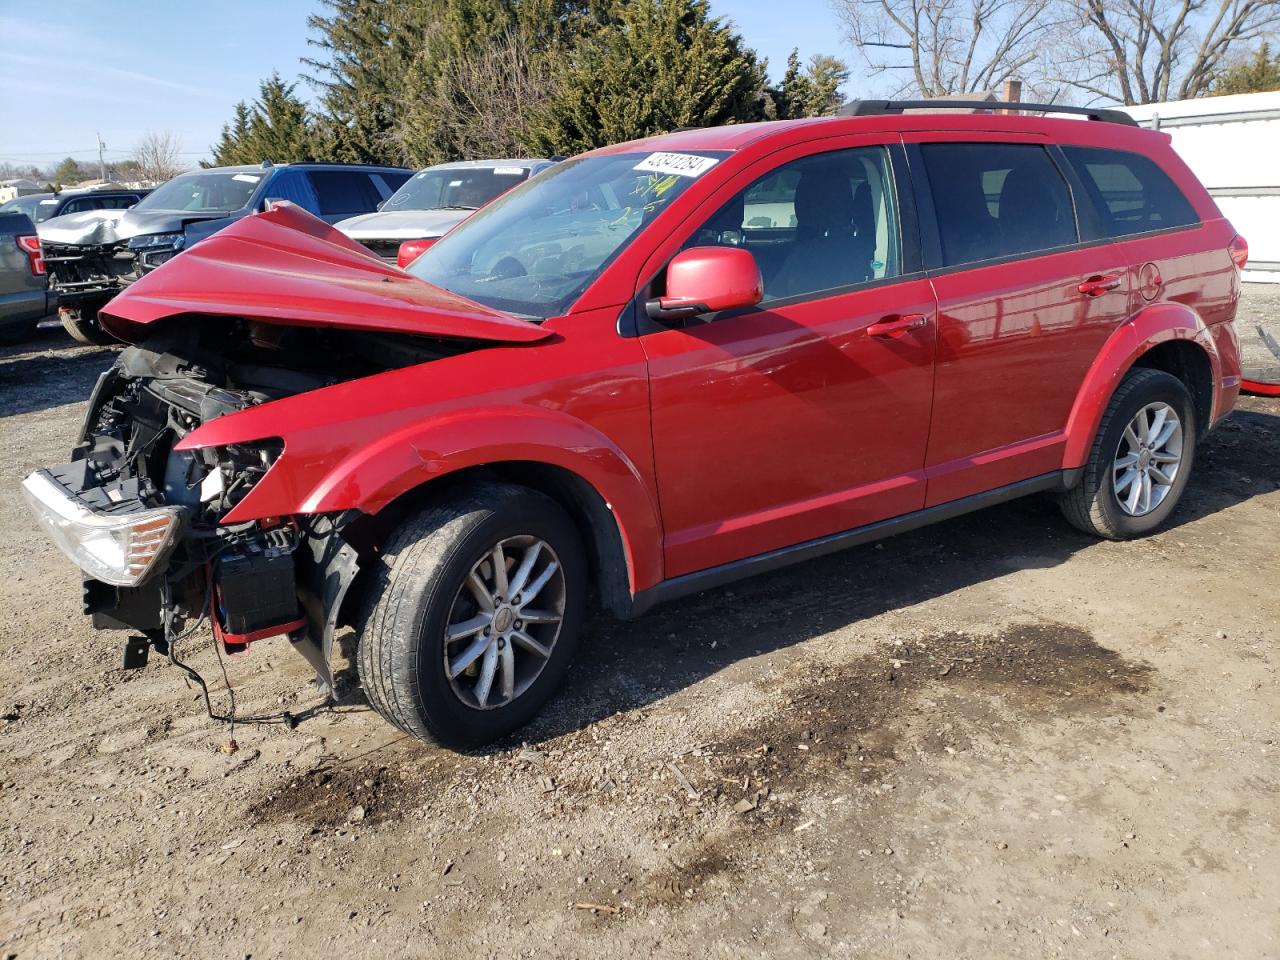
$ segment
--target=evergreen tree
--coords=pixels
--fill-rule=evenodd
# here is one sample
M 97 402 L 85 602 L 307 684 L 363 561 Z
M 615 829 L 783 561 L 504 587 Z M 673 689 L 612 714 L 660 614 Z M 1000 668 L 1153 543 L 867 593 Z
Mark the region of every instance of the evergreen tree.
M 533 124 L 532 146 L 546 153 L 570 153 L 666 131 L 682 126 L 706 126 L 764 118 L 764 69 L 754 53 L 722 19 L 711 17 L 708 0 L 631 0 L 619 9 L 617 23 L 582 42 L 564 69 L 564 84 L 550 99 Z
M 769 90 L 767 111 L 771 118 L 782 119 L 833 115 L 841 103 L 839 89 L 848 78 L 849 68 L 837 58 L 821 54 L 812 56 L 807 66 L 802 69 L 798 51 L 793 49 L 788 58 L 786 71 L 779 86 Z
M 322 52 L 320 56 L 303 61 L 316 72 L 307 79 L 319 89 L 323 133 L 331 159 L 358 162 L 388 162 L 402 159 L 392 135 L 403 112 L 416 108 L 404 98 L 404 81 L 414 60 L 423 50 L 427 36 L 440 28 L 440 0 L 323 0 L 329 15 L 311 14 L 307 24 L 320 35 L 308 42 Z
M 233 122 L 223 125 L 219 141 L 211 148 L 212 160 L 211 166 L 224 166 L 251 163 L 247 149 L 250 135 L 251 115 L 249 107 L 243 100 L 235 105 Z
M 1222 95 L 1274 91 L 1280 90 L 1280 52 L 1273 56 L 1269 43 L 1265 42 L 1246 60 L 1238 62 L 1221 73 L 1215 80 L 1211 89 L 1212 95 Z
M 218 166 L 260 163 L 267 160 L 277 163 L 321 159 L 325 149 L 313 132 L 314 120 L 307 107 L 295 93 L 296 84 L 287 83 L 275 72 L 271 77 L 260 84 L 259 96 L 250 107 L 242 101 L 236 105 L 233 121 L 223 127 L 219 142 L 212 147 L 213 165 Z
M 307 106 L 294 94 L 295 85 L 286 83 L 275 73 L 261 84 L 260 95 L 254 106 L 249 132 L 249 144 L 254 157 L 247 162 L 292 162 L 318 159 L 311 127 L 311 119 Z
M 73 185 L 85 179 L 86 175 L 84 169 L 78 161 L 71 157 L 67 157 L 57 165 L 52 174 L 52 181 L 61 186 Z

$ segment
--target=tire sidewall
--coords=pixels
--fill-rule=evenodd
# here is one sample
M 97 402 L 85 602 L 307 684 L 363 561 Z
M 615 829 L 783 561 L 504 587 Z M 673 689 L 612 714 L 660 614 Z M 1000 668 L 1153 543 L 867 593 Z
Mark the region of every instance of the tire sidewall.
M 1190 476 L 1198 444 L 1198 430 L 1191 396 L 1181 382 L 1170 375 L 1164 375 L 1140 386 L 1125 396 L 1118 405 L 1101 440 L 1100 461 L 1096 466 L 1098 507 L 1108 524 L 1124 538 L 1144 535 L 1159 527 L 1178 506 Z M 1120 507 L 1114 489 L 1114 474 L 1112 466 L 1125 429 L 1140 409 L 1154 402 L 1164 402 L 1174 409 L 1180 420 L 1183 433 L 1182 457 L 1179 470 L 1171 489 L 1157 509 L 1141 517 L 1130 516 Z
M 489 742 L 529 722 L 561 682 L 575 654 L 583 614 L 586 579 L 585 557 L 575 525 L 553 501 L 533 492 L 505 503 L 500 511 L 487 511 L 478 522 L 469 526 L 446 554 L 431 584 L 420 592 L 411 642 L 416 649 L 414 659 L 423 718 L 435 738 L 446 745 L 466 748 Z M 460 702 L 445 674 L 443 652 L 447 621 L 455 599 L 473 565 L 503 539 L 529 534 L 547 542 L 555 550 L 562 567 L 566 589 L 564 619 L 550 659 L 532 685 L 509 705 L 491 710 L 479 710 Z

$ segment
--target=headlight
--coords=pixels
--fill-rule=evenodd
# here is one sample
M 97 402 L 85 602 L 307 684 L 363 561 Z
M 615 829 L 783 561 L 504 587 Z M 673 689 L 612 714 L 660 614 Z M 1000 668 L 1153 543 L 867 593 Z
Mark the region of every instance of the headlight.
M 95 511 L 78 502 L 44 470 L 38 470 L 27 477 L 22 486 L 24 496 L 41 526 L 64 554 L 95 579 L 118 586 L 135 586 L 147 579 L 174 546 L 184 513 L 182 509 L 175 507 L 134 510 L 117 514 Z
M 139 236 L 131 238 L 128 242 L 129 249 L 136 250 L 159 248 L 181 249 L 185 242 L 185 235 L 179 232 Z

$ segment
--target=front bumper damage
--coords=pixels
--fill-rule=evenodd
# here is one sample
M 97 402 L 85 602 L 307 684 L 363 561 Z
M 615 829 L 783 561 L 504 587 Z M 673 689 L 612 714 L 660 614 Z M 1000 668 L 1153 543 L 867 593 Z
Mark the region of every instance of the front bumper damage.
M 283 448 L 270 440 L 244 448 L 176 451 L 177 440 L 206 420 L 245 406 L 252 398 L 164 369 L 164 360 L 134 352 L 100 379 L 71 463 L 34 471 L 22 484 L 23 495 L 41 527 L 84 575 L 84 609 L 97 629 L 130 631 L 147 638 L 159 650 L 206 618 L 216 641 L 229 654 L 245 653 L 253 642 L 284 635 L 315 670 L 319 687 L 329 695 L 334 687 L 330 658 L 342 604 L 360 568 L 359 555 L 344 534 L 360 513 L 273 518 L 225 525 L 219 517 L 268 470 Z M 130 377 L 139 370 L 156 376 Z

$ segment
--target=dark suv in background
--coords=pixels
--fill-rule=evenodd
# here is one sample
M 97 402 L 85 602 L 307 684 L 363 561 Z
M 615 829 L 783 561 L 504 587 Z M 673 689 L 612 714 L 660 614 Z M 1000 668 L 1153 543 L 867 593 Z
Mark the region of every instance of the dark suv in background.
M 97 310 L 128 284 L 185 249 L 246 215 L 262 211 L 271 200 L 288 200 L 330 223 L 375 210 L 413 174 L 405 168 L 358 165 L 303 163 L 274 165 L 267 163 L 257 166 L 235 166 L 195 170 L 166 182 L 128 210 L 66 215 L 45 221 L 39 228 L 62 321 L 70 335 L 84 343 L 110 341 L 97 324 Z
M 142 189 L 103 189 L 65 190 L 56 193 L 48 192 L 19 197 L 0 205 L 0 213 L 23 213 L 37 224 L 61 215 L 101 210 L 122 210 L 130 208 L 150 193 L 150 188 Z

